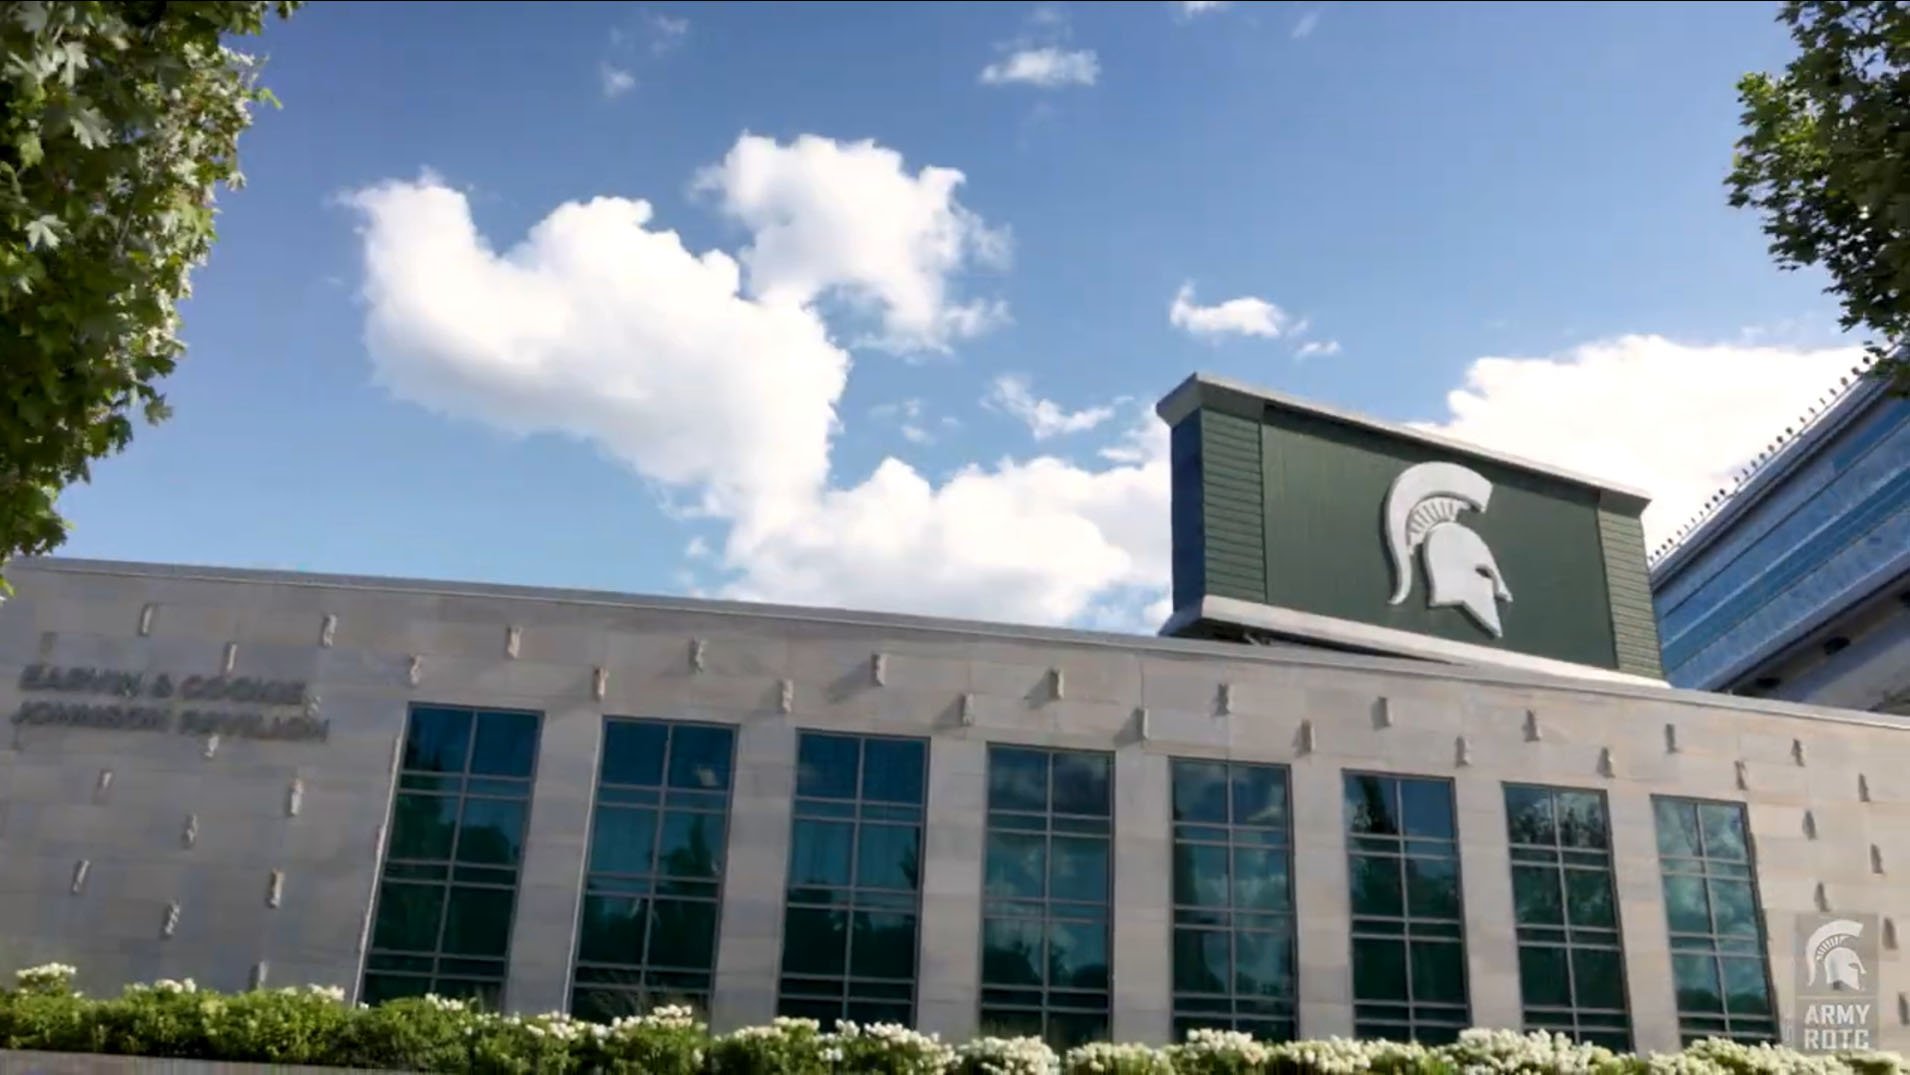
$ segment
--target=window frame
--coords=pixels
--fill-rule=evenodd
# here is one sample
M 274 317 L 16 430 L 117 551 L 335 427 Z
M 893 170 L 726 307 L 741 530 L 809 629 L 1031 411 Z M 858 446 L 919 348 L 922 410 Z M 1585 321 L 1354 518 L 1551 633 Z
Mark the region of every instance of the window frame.
M 1105 1025 L 1101 1035 L 1083 1040 L 1105 1040 L 1113 1027 L 1115 966 L 1114 901 L 1117 879 L 1115 811 L 1118 800 L 1115 751 L 1011 742 L 990 741 L 985 744 L 983 831 L 981 851 L 981 898 L 978 909 L 976 1014 L 978 1027 L 985 1033 L 989 1009 L 1034 1013 L 1040 1024 L 1039 1036 L 1055 1045 L 1053 1016 L 1099 1016 Z M 1038 830 L 994 827 L 995 809 L 988 801 L 993 789 L 996 751 L 1039 753 L 1046 757 L 1045 808 L 1038 814 L 1043 820 L 1043 890 L 1041 915 L 990 915 L 991 898 L 987 891 L 990 851 L 995 833 L 1032 834 Z M 1106 897 L 1097 905 L 1075 900 L 1062 900 L 1063 907 L 1098 907 L 1103 916 L 1099 921 L 1105 940 L 1107 987 L 1100 991 L 1051 986 L 1053 967 L 1049 952 L 1049 929 L 1054 923 L 1093 922 L 1086 916 L 1056 918 L 1052 894 L 1053 848 L 1057 836 L 1097 836 L 1106 843 Z M 1056 818 L 1084 821 L 1102 820 L 1099 815 L 1060 812 L 1055 809 L 1055 771 L 1057 758 L 1075 756 L 1100 759 L 1106 763 L 1107 809 L 1104 834 L 1056 827 Z M 991 984 L 987 978 L 988 924 L 991 917 L 1014 922 L 1039 922 L 1042 936 L 1042 961 L 1038 985 Z M 1101 1009 L 1054 1005 L 1051 996 L 1054 992 L 1081 994 L 1099 992 L 1105 999 Z M 989 1001 L 991 989 L 1040 993 L 1039 1007 Z M 1024 817 L 1038 816 L 1034 810 L 1005 808 L 1000 813 Z M 1004 897 L 1021 904 L 1036 902 L 1028 897 Z
M 929 784 L 932 750 L 931 738 L 828 729 L 796 728 L 797 777 L 791 789 L 790 851 L 785 871 L 781 921 L 783 931 L 778 954 L 775 1003 L 779 1014 L 791 1000 L 825 1003 L 831 999 L 818 994 L 788 994 L 786 979 L 818 981 L 838 979 L 839 989 L 834 999 L 839 1009 L 836 1017 L 865 1023 L 871 1020 L 853 1018 L 852 1006 L 858 1003 L 882 1003 L 886 998 L 855 995 L 854 951 L 857 912 L 906 913 L 914 919 L 915 942 L 910 952 L 905 1004 L 911 1016 L 901 1022 L 912 1027 L 919 1015 L 921 954 L 924 927 L 923 884 L 926 864 Z M 793 909 L 812 910 L 827 908 L 813 901 L 795 902 L 796 832 L 805 821 L 848 823 L 850 827 L 847 882 L 841 886 L 809 886 L 826 889 L 845 901 L 838 905 L 847 916 L 842 946 L 842 972 L 838 975 L 792 973 L 787 970 L 790 913 Z M 865 892 L 898 894 L 906 890 L 865 886 L 859 882 L 861 838 L 865 823 L 890 827 L 911 824 L 916 831 L 917 872 L 912 905 L 907 912 L 872 904 L 865 908 L 858 897 Z M 920 812 L 913 822 L 865 816 L 866 806 L 907 808 L 909 804 L 867 798 L 864 793 L 870 741 L 914 744 L 920 746 L 922 765 L 921 798 L 912 808 Z M 856 745 L 855 791 L 849 799 L 800 793 L 802 743 L 806 737 L 852 740 Z M 804 801 L 846 805 L 850 812 L 841 818 L 805 817 L 800 808 Z M 861 976 L 861 980 L 893 983 L 897 980 Z M 833 1025 L 830 1019 L 820 1019 L 824 1026 Z
M 1621 1051 L 1632 1051 L 1636 1042 L 1636 1028 L 1631 1009 L 1628 962 L 1618 884 L 1610 796 L 1603 788 L 1513 781 L 1501 781 L 1501 801 L 1505 807 L 1508 856 L 1508 889 L 1512 896 L 1514 945 L 1519 958 L 1521 1023 L 1525 1031 L 1565 1032 L 1576 1040 L 1585 1040 L 1584 1033 L 1621 1033 L 1625 1040 Z M 1562 841 L 1555 809 L 1553 815 L 1553 843 L 1536 844 L 1514 839 L 1510 797 L 1513 790 L 1543 792 L 1555 803 L 1559 794 L 1592 795 L 1600 804 L 1605 844 L 1603 866 L 1566 862 L 1566 853 L 1598 854 L 1593 850 L 1569 848 Z M 1564 952 L 1570 1003 L 1564 1006 L 1540 1004 L 1541 1014 L 1553 1014 L 1571 1023 L 1569 1028 L 1536 1025 L 1524 997 L 1523 956 L 1526 945 Z M 1603 873 L 1609 885 L 1612 904 L 1611 944 L 1581 943 L 1574 938 L 1577 929 L 1571 919 L 1569 875 L 1572 870 Z M 1581 1004 L 1573 953 L 1580 950 L 1611 951 L 1617 956 L 1620 1009 L 1594 1008 Z M 1558 927 L 1522 924 L 1518 918 L 1518 870 L 1521 866 L 1547 868 L 1559 889 L 1562 920 Z M 1584 1025 L 1586 1016 L 1609 1016 L 1623 1021 L 1623 1029 Z M 1527 929 L 1557 929 L 1563 940 L 1527 939 L 1521 932 Z M 1520 849 L 1553 854 L 1549 861 L 1517 856 Z
M 1747 802 L 1701 796 L 1651 794 L 1654 846 L 1659 867 L 1660 893 L 1664 908 L 1674 1007 L 1681 1042 L 1688 1043 L 1714 1036 L 1748 1044 L 1781 1042 L 1783 1025 L 1771 962 L 1771 948 L 1764 904 L 1758 877 L 1758 852 Z M 1751 918 L 1756 930 L 1757 956 L 1769 1012 L 1761 1017 L 1732 1015 L 1724 973 L 1723 952 L 1718 943 L 1717 916 L 1709 882 L 1714 879 L 1745 882 L 1751 896 Z M 1667 872 L 1667 853 L 1663 850 L 1658 809 L 1661 802 L 1693 807 L 1726 807 L 1736 812 L 1744 836 L 1743 876 L 1711 873 L 1702 820 L 1698 818 L 1699 855 L 1695 856 L 1668 856 L 1674 861 L 1699 863 L 1699 872 Z M 1719 1013 L 1687 1013 L 1678 997 L 1677 966 L 1679 957 L 1694 955 L 1709 957 L 1719 984 Z M 1670 876 L 1697 877 L 1702 881 L 1710 930 L 1703 934 L 1672 930 L 1670 899 L 1665 892 L 1665 881 Z M 1734 1020 L 1769 1024 L 1769 1035 L 1741 1034 L 1732 1028 Z M 1679 948 L 1677 937 L 1705 938 L 1711 942 L 1708 948 Z M 1708 1026 L 1692 1032 L 1686 1029 L 1687 1018 L 1724 1024 L 1721 1029 Z M 1722 864 L 1735 860 L 1717 859 Z
M 1455 1040 L 1459 1031 L 1474 1025 L 1469 960 L 1471 948 L 1466 923 L 1465 879 L 1461 851 L 1461 836 L 1456 779 L 1423 773 L 1349 767 L 1340 771 L 1341 831 L 1347 868 L 1348 954 L 1349 993 L 1356 1037 L 1394 1040 L 1385 1034 L 1362 1028 L 1361 1005 L 1390 1005 L 1404 1009 L 1404 1019 L 1382 1019 L 1387 1028 L 1404 1027 L 1408 1041 L 1421 1041 L 1420 1028 L 1451 1030 L 1451 1037 L 1432 1040 Z M 1405 863 L 1412 858 L 1440 858 L 1436 856 L 1408 854 L 1408 843 L 1450 843 L 1457 913 L 1452 934 L 1426 933 L 1427 940 L 1457 942 L 1462 1003 L 1417 1000 L 1412 984 L 1413 920 Z M 1392 836 L 1354 833 L 1348 803 L 1350 781 L 1369 778 L 1392 782 L 1396 788 L 1408 781 L 1439 784 L 1446 788 L 1452 829 L 1451 838 L 1406 835 L 1403 788 L 1395 792 L 1394 801 L 1400 808 L 1399 824 L 1402 831 Z M 1397 940 L 1405 956 L 1404 1000 L 1362 999 L 1357 992 L 1357 954 L 1360 940 Z M 1389 857 L 1398 863 L 1402 913 L 1398 916 L 1360 914 L 1355 907 L 1353 860 L 1360 855 Z M 1398 933 L 1362 932 L 1357 922 L 1363 918 L 1399 922 Z M 1459 1009 L 1455 1021 L 1448 1023 L 1421 1018 L 1418 1010 L 1423 1007 Z M 1391 840 L 1399 850 L 1380 850 L 1360 840 Z M 1444 921 L 1423 915 L 1418 917 L 1431 922 Z M 1369 1015 L 1366 1027 L 1375 1025 Z
M 1298 955 L 1298 910 L 1296 898 L 1292 765 L 1281 762 L 1176 755 L 1168 757 L 1168 801 L 1169 1015 L 1178 1040 L 1185 1026 L 1194 1025 L 1236 1030 L 1245 1022 L 1286 1025 L 1284 1036 L 1255 1036 L 1262 1041 L 1295 1040 L 1298 1035 L 1299 966 Z M 1280 999 L 1247 999 L 1245 1003 L 1262 1005 L 1267 1011 L 1242 1013 L 1243 996 L 1238 989 L 1241 934 L 1283 936 L 1291 966 L 1290 992 Z M 1284 911 L 1241 911 L 1235 901 L 1235 851 L 1242 849 L 1276 852 L 1286 857 Z M 1201 933 L 1224 932 L 1228 940 L 1228 979 L 1225 990 L 1219 993 L 1184 990 L 1177 985 L 1180 953 L 1179 937 L 1182 930 Z M 1228 899 L 1224 908 L 1178 902 L 1178 854 L 1182 845 L 1226 850 Z M 1174 814 L 1182 765 L 1218 765 L 1223 770 L 1225 817 L 1222 822 L 1180 821 Z M 1278 775 L 1283 797 L 1282 822 L 1279 827 L 1241 824 L 1235 817 L 1234 784 L 1236 770 L 1264 770 Z M 1282 920 L 1276 929 L 1242 928 L 1237 919 L 1242 914 Z M 1183 913 L 1226 916 L 1226 926 L 1180 921 Z M 1182 838 L 1182 828 L 1224 831 L 1224 840 Z M 1238 839 L 1242 832 L 1273 832 L 1278 842 L 1255 842 Z M 1225 1004 L 1225 1009 L 1194 1010 L 1183 1006 L 1185 999 Z
M 708 974 L 709 982 L 704 1012 L 713 1004 L 730 859 L 728 854 L 733 833 L 734 804 L 741 725 L 719 721 L 606 713 L 600 716 L 598 762 L 592 784 L 591 805 L 566 978 L 565 1011 L 576 1012 L 580 989 L 626 994 L 637 998 L 637 1009 L 627 1014 L 642 1014 L 660 1002 L 652 996 L 651 974 Z M 672 789 L 669 778 L 678 727 L 721 730 L 728 734 L 728 774 L 720 810 L 682 808 L 686 811 L 720 817 L 723 824 L 721 855 L 709 898 L 676 895 L 668 898 L 681 902 L 707 903 L 712 909 L 711 957 L 707 973 L 671 967 L 652 967 L 648 958 L 657 882 L 663 877 L 656 868 L 662 854 L 662 833 L 672 791 L 694 793 L 691 789 Z M 651 891 L 626 896 L 643 900 L 646 919 L 643 958 L 623 964 L 583 959 L 585 908 L 591 896 L 591 862 L 606 785 L 603 768 L 611 727 L 617 724 L 661 726 L 665 732 L 657 785 L 610 783 L 612 791 L 649 788 L 657 794 L 655 805 L 610 802 L 612 808 L 635 806 L 654 810 L 649 871 L 638 874 L 615 872 L 613 878 L 646 879 Z M 632 982 L 579 982 L 579 971 L 592 969 L 630 974 Z
M 494 962 L 502 964 L 495 981 L 498 1011 L 506 1005 L 516 919 L 533 821 L 534 791 L 540 766 L 545 715 L 542 710 L 416 701 L 408 702 L 386 809 L 383 838 L 380 842 L 362 954 L 358 962 L 354 1000 L 364 996 L 372 976 L 425 980 L 427 992 L 437 992 L 446 981 L 491 985 L 493 979 L 485 973 L 447 973 L 445 962 Z M 466 869 L 512 871 L 510 883 L 458 879 L 458 852 L 463 843 L 465 806 L 471 800 L 520 803 L 524 811 L 518 863 L 508 868 L 489 863 L 466 863 Z M 381 912 L 386 908 L 385 886 L 393 880 L 440 888 L 436 936 L 429 956 L 379 948 L 376 941 Z M 503 952 L 497 956 L 474 956 L 444 952 L 452 893 L 460 890 L 509 891 L 510 898 Z M 452 842 L 444 859 L 394 859 L 393 854 L 398 827 L 398 803 L 406 794 L 448 799 L 455 804 Z M 461 767 L 454 773 L 405 767 L 404 761 L 419 711 L 453 711 L 470 715 Z M 480 726 L 484 715 L 527 716 L 534 721 L 527 775 L 511 777 L 472 772 Z M 424 972 L 372 968 L 379 956 L 430 961 L 432 969 Z M 426 870 L 442 862 L 443 877 L 389 877 L 392 865 Z M 522 797 L 469 789 L 473 780 L 482 786 L 499 781 L 521 786 Z M 423 781 L 456 780 L 449 794 L 441 789 L 405 786 L 407 776 Z

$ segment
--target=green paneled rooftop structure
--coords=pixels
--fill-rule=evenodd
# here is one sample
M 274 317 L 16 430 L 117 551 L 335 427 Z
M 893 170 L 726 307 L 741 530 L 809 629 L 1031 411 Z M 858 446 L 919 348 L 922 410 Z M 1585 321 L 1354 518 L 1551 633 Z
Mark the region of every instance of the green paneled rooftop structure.
M 1208 375 L 1194 375 L 1171 392 L 1156 408 L 1172 430 L 1173 613 L 1162 633 L 1195 637 L 1299 641 L 1343 649 L 1587 675 L 1662 679 L 1659 645 L 1646 577 L 1646 557 L 1640 521 L 1648 497 L 1635 490 L 1409 428 L 1331 409 Z

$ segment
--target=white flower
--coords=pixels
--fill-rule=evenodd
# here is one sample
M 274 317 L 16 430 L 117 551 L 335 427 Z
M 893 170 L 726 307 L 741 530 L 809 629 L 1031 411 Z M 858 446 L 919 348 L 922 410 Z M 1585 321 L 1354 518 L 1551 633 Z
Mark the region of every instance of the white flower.
M 43 990 L 54 987 L 70 987 L 71 980 L 77 973 L 77 968 L 63 963 L 52 962 L 33 967 L 16 970 L 15 976 L 18 987 L 24 989 Z
M 316 998 L 320 998 L 335 1003 L 344 1003 L 346 994 L 343 987 L 330 985 L 308 984 L 305 989 L 306 995 Z

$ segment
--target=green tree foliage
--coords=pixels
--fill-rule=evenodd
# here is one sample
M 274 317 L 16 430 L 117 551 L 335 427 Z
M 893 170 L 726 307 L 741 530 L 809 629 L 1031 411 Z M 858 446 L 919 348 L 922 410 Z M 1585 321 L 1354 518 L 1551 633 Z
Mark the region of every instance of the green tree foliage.
M 1760 211 L 1773 255 L 1782 267 L 1818 266 L 1827 271 L 1842 305 L 1841 325 L 1871 333 L 1877 374 L 1893 377 L 1897 390 L 1910 392 L 1910 364 L 1897 349 L 1910 341 L 1910 3 L 1789 0 L 1779 14 L 1801 51 L 1780 75 L 1753 73 L 1739 81 L 1743 128 L 1728 183 L 1731 205 Z
M 64 540 L 67 526 L 53 505 L 65 485 L 88 479 L 90 462 L 123 448 L 132 438 L 134 412 L 156 422 L 167 413 L 158 385 L 183 353 L 175 304 L 189 293 L 189 272 L 205 259 L 213 241 L 215 188 L 242 185 L 235 148 L 253 103 L 271 99 L 256 83 L 255 61 L 224 46 L 229 37 L 259 33 L 270 12 L 289 16 L 295 2 L 46 2 L 7 0 L 0 10 L 0 558 L 45 552 Z

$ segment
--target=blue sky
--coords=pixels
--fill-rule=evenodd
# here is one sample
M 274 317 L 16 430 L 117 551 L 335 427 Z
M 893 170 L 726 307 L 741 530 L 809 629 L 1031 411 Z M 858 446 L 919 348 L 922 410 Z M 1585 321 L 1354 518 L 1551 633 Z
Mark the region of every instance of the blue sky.
M 1211 371 L 1641 484 L 1660 497 L 1647 522 L 1663 535 L 1853 361 L 1817 277 L 1773 268 L 1754 218 L 1723 204 L 1740 73 L 1782 65 L 1790 50 L 1772 4 L 1390 4 L 477 5 L 314 4 L 252 44 L 285 108 L 263 112 L 241 145 L 249 186 L 222 199 L 221 241 L 184 311 L 190 353 L 167 387 L 176 414 L 65 496 L 71 555 L 703 594 L 1151 630 L 1163 610 L 1167 532 L 1164 442 L 1146 408 L 1192 370 Z

